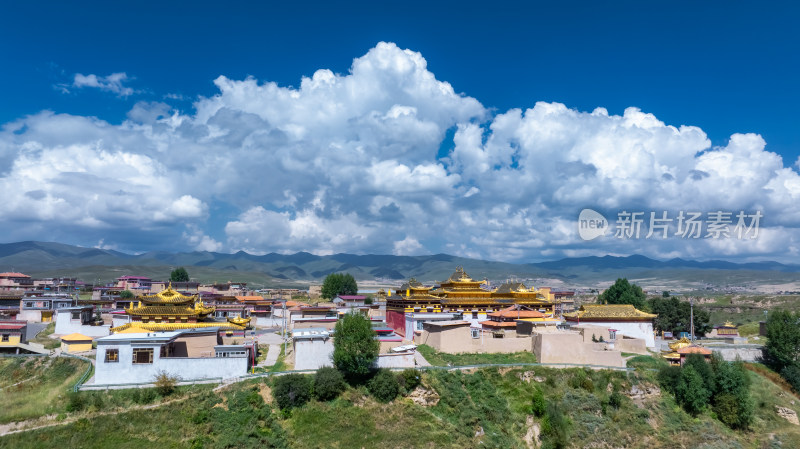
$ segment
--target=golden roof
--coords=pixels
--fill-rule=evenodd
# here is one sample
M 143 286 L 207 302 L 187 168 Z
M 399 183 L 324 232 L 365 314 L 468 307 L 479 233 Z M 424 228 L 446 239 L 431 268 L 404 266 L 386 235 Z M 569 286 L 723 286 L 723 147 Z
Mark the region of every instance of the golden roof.
M 149 323 L 138 322 L 134 323 L 129 323 L 110 329 L 111 333 L 134 333 L 144 331 L 156 332 L 157 331 L 169 331 L 193 329 L 212 328 L 218 328 L 222 330 L 244 330 L 245 326 L 238 325 L 233 323 L 217 322 L 180 323 Z M 136 329 L 133 331 L 128 331 L 128 329 Z
M 138 297 L 139 300 L 150 303 L 177 304 L 189 302 L 193 302 L 199 299 L 197 295 L 186 296 L 173 289 L 170 282 L 168 287 L 160 292 L 153 295 L 146 295 Z
M 239 317 L 236 317 L 232 318 L 227 318 L 227 321 L 230 323 L 242 326 L 246 326 L 247 325 L 251 322 L 251 318 L 250 317 L 246 318 Z
M 143 316 L 190 316 L 207 315 L 215 310 L 213 308 L 205 308 L 207 307 L 194 308 L 187 306 L 182 307 L 180 306 L 166 305 L 151 306 L 131 307 L 124 310 L 130 315 Z
M 61 337 L 61 340 L 70 342 L 71 341 L 89 341 L 93 340 L 93 338 L 82 334 L 77 333 L 74 333 L 64 336 Z
M 448 279 L 445 283 L 478 283 L 481 281 L 475 281 L 464 271 L 463 266 L 458 266 L 455 271 Z
M 625 304 L 600 305 L 598 304 L 586 304 L 581 306 L 579 310 L 571 313 L 564 314 L 564 318 L 571 320 L 588 320 L 593 321 L 606 320 L 610 321 L 623 320 L 633 320 L 642 321 L 651 320 L 657 317 L 657 315 L 647 313 L 636 309 L 633 305 Z
M 686 337 L 684 337 L 679 340 L 669 343 L 669 347 L 672 351 L 676 351 L 683 348 L 691 345 L 691 341 Z

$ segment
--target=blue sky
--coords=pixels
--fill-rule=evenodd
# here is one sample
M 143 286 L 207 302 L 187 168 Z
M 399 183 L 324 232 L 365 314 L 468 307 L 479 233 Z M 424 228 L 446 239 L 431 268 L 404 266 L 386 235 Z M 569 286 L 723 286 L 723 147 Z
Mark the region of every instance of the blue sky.
M 6 206 L 1 224 L 9 240 L 52 240 L 131 251 L 191 249 L 419 254 L 441 252 L 512 261 L 541 260 L 573 255 L 642 253 L 656 257 L 790 259 L 796 256 L 800 215 L 796 180 L 800 150 L 797 73 L 800 38 L 794 28 L 800 15 L 795 4 L 772 3 L 768 8 L 751 2 L 393 2 L 276 4 L 240 2 L 139 2 L 134 6 L 103 2 L 21 2 L 3 5 L 0 17 L 0 125 L 0 157 L 4 189 L 28 200 Z M 621 210 L 764 211 L 763 232 L 756 242 L 580 240 L 571 224 L 584 207 L 598 209 L 612 219 Z M 404 59 L 410 49 L 416 75 L 375 62 Z M 625 148 L 622 174 L 594 159 L 615 157 L 614 148 Z M 332 90 L 302 89 L 302 78 L 312 79 L 319 69 L 330 70 L 318 80 Z M 250 89 L 248 76 L 259 86 L 275 82 L 275 93 Z M 109 170 L 128 168 L 132 176 L 109 177 Z M 373 68 L 356 74 L 354 58 Z M 580 185 L 588 186 L 568 193 L 557 184 Z M 430 94 L 445 83 L 453 93 Z M 48 174 L 37 178 L 35 167 L 49 167 Z M 707 185 L 691 185 L 692 176 L 706 179 Z M 650 131 L 648 136 L 628 132 L 632 127 Z M 312 113 L 330 107 L 332 112 L 316 118 Z M 415 117 L 416 124 L 387 122 Z M 358 91 L 344 95 L 334 84 Z M 563 176 L 544 176 L 545 167 Z M 559 131 L 564 139 L 547 140 Z

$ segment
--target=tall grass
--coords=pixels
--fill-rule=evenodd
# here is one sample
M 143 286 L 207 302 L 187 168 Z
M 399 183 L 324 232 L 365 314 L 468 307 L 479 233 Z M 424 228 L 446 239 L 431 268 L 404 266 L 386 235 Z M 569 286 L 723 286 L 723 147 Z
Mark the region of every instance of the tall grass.
M 29 419 L 64 411 L 67 403 L 67 392 L 87 369 L 88 362 L 66 357 L 51 358 L 47 357 L 27 357 L 23 358 L 0 358 L 0 386 L 2 390 L 0 394 L 2 405 L 0 409 L 0 423 L 4 423 Z
M 535 355 L 531 352 L 501 353 L 473 353 L 451 354 L 440 352 L 430 346 L 422 344 L 416 348 L 430 364 L 434 366 L 459 366 L 468 365 L 491 364 L 537 363 Z

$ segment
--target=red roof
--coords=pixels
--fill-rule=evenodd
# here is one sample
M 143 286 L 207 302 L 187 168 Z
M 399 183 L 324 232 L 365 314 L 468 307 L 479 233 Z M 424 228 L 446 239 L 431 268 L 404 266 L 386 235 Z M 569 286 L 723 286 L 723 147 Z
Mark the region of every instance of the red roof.
M 495 321 L 482 321 L 478 323 L 480 324 L 489 327 L 516 327 L 517 323 L 514 321 L 503 322 Z
M 338 295 L 338 297 L 344 300 L 362 300 L 366 299 L 366 296 L 360 295 Z
M 14 272 L 3 272 L 5 273 L 0 273 L 0 277 L 22 278 L 29 278 L 31 277 L 22 273 Z
M 0 322 L 0 330 L 20 330 L 25 327 L 26 327 L 27 323 L 13 322 Z

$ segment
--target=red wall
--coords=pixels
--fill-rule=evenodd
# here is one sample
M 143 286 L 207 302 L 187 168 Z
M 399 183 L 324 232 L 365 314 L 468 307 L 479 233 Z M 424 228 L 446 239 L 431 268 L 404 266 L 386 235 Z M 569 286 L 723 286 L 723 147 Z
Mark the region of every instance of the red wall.
M 386 321 L 389 327 L 391 327 L 398 334 L 405 337 L 405 314 L 406 313 L 392 310 L 386 310 Z

